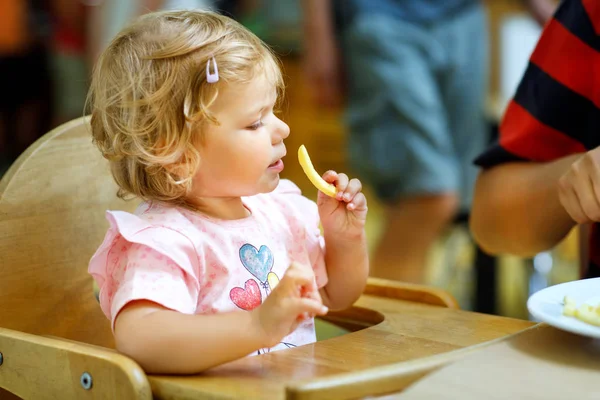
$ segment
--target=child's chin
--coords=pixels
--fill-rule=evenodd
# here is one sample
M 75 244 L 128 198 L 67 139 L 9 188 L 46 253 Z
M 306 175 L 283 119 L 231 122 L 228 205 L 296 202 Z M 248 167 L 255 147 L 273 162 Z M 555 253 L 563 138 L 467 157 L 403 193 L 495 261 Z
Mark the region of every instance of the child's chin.
M 277 176 L 264 183 L 261 188 L 261 193 L 268 193 L 274 191 L 277 187 L 279 183 L 280 179 L 279 174 L 277 174 Z

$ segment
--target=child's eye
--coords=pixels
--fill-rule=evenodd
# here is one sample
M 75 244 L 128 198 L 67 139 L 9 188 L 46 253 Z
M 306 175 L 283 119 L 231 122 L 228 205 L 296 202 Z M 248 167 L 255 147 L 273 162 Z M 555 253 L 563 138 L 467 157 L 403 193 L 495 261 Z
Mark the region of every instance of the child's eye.
M 263 125 L 263 124 L 261 120 L 260 120 L 255 123 L 247 127 L 247 129 L 252 130 L 256 130 L 262 127 Z

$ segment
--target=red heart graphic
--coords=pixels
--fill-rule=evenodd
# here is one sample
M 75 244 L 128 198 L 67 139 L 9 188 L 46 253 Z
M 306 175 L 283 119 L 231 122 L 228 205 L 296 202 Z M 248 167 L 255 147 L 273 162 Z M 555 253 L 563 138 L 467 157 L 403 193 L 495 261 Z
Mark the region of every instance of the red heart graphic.
M 261 305 L 262 298 L 260 290 L 258 285 L 255 280 L 251 279 L 245 282 L 245 288 L 238 287 L 234 287 L 230 292 L 230 297 L 234 304 L 240 308 L 249 311 Z

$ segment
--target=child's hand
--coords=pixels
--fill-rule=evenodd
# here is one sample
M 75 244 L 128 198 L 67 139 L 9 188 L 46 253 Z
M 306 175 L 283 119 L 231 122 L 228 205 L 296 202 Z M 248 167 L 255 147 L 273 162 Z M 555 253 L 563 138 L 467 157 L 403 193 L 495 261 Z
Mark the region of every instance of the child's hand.
M 333 171 L 328 171 L 323 175 L 323 179 L 327 182 L 335 185 L 337 190 L 336 198 L 329 197 L 319 192 L 317 202 L 321 221 L 325 230 L 331 232 L 349 237 L 353 237 L 363 234 L 367 212 L 367 203 L 366 198 L 362 192 L 362 183 L 357 179 L 349 179 L 347 175 Z
M 312 269 L 293 263 L 288 269 L 283 277 L 262 305 L 252 311 L 256 327 L 265 337 L 265 347 L 273 347 L 289 334 L 294 331 L 303 320 L 314 317 L 314 315 L 325 315 L 328 310 L 323 304 L 316 285 Z

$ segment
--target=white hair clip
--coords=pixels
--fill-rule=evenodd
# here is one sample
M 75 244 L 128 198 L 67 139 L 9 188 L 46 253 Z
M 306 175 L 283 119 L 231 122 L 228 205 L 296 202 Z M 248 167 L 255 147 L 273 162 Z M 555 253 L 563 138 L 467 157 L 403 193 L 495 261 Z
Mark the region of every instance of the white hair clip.
M 208 83 L 215 83 L 220 80 L 219 79 L 218 69 L 216 61 L 214 57 L 213 57 L 207 61 L 206 70 L 206 78 Z M 212 74 L 210 71 L 210 63 L 212 59 L 212 62 L 214 71 Z

